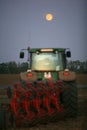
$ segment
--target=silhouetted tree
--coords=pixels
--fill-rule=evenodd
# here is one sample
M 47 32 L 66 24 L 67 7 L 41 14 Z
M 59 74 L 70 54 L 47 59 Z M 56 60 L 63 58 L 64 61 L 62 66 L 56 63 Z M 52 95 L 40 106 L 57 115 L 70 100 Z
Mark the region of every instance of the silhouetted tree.
M 82 62 L 78 60 L 76 61 L 69 61 L 67 65 L 67 66 L 70 70 L 75 71 L 78 73 L 87 73 L 87 61 Z

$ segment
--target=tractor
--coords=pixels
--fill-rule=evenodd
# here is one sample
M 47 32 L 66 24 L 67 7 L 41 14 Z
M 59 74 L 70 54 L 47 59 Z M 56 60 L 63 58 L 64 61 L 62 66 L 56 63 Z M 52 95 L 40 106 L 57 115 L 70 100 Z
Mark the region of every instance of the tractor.
M 66 118 L 71 117 L 76 117 L 78 113 L 77 114 L 78 108 L 77 88 L 76 80 L 76 76 L 75 72 L 71 71 L 67 68 L 67 58 L 71 57 L 71 54 L 70 49 L 64 48 L 32 48 L 28 47 L 27 49 L 22 49 L 20 53 L 20 58 L 24 58 L 25 51 L 29 52 L 28 53 L 28 68 L 25 72 L 21 72 L 19 77 L 19 81 L 14 84 L 13 93 L 13 95 L 10 101 L 10 107 L 13 118 L 16 126 L 30 126 L 42 123 L 54 122 L 61 118 L 62 117 Z

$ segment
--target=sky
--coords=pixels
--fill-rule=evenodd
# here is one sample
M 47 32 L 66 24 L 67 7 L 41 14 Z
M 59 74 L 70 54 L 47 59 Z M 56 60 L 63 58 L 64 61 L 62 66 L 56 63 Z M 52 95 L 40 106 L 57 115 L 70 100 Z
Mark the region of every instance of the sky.
M 66 48 L 70 48 L 72 55 L 71 60 L 87 60 L 87 0 L 0 0 L 0 63 L 12 61 L 21 62 L 21 60 L 19 57 L 20 50 L 24 48 L 25 49 L 29 46 L 32 48 L 40 48 L 40 47 L 44 48 L 48 48 L 55 47 L 53 48 L 59 47 Z M 53 16 L 53 20 L 48 22 L 45 18 L 46 13 L 51 13 Z M 25 60 L 28 59 L 26 55 Z

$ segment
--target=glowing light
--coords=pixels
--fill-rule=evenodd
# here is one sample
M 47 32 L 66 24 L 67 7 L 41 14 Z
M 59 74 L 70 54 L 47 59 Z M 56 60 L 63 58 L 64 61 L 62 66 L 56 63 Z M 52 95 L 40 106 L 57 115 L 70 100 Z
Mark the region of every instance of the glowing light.
M 42 47 L 41 52 L 52 52 L 54 50 L 51 48 L 43 48 Z
M 49 13 L 50 14 L 46 14 L 46 20 L 48 21 L 52 21 L 53 19 L 53 15 Z
M 28 77 L 32 77 L 34 75 L 32 73 L 28 73 L 27 75 Z
M 69 69 L 65 69 L 64 72 L 64 76 L 69 76 L 70 72 L 69 74 Z

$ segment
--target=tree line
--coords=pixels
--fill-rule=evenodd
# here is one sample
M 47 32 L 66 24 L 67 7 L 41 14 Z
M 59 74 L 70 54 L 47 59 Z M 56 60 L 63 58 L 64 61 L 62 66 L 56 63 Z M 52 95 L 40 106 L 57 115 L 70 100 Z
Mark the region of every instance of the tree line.
M 67 67 L 71 70 L 76 72 L 77 73 L 87 73 L 87 61 L 81 61 L 78 60 L 74 61 L 68 61 L 67 63 Z
M 0 66 L 0 74 L 17 74 L 23 71 L 26 71 L 28 68 L 28 63 L 26 62 L 21 63 L 17 63 L 14 61 L 10 61 L 12 62 L 5 63 L 1 63 Z
M 26 71 L 28 68 L 28 63 L 26 62 L 21 63 L 17 63 L 14 61 L 10 61 L 12 62 L 4 63 L 0 63 L 0 74 L 17 74 L 21 72 Z M 77 60 L 75 61 L 68 61 L 67 64 L 67 69 L 68 67 L 71 71 L 75 71 L 77 73 L 87 73 L 87 61 L 82 61 L 84 62 Z

